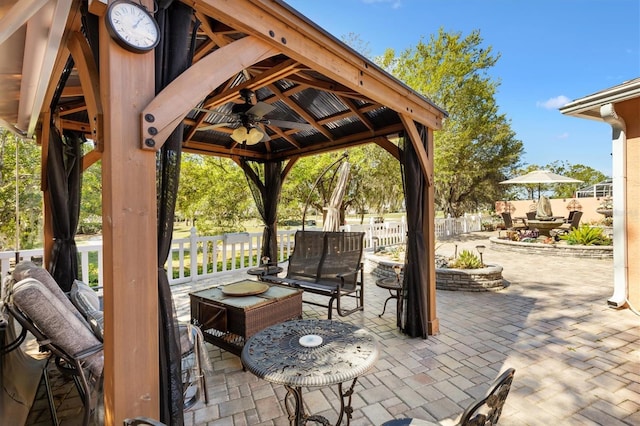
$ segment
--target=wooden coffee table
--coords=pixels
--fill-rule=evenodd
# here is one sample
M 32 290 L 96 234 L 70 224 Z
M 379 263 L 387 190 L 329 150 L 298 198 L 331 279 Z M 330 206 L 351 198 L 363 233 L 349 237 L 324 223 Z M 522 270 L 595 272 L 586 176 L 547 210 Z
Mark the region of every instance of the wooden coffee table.
M 224 293 L 224 286 L 213 287 L 190 293 L 191 319 L 192 323 L 200 327 L 206 341 L 239 356 L 246 340 L 259 331 L 271 325 L 292 319 L 299 319 L 302 315 L 302 290 L 271 284 L 264 284 L 269 288 L 263 293 L 244 296 L 235 296 Z M 249 280 L 233 283 L 236 288 L 245 285 L 254 285 L 257 281 Z

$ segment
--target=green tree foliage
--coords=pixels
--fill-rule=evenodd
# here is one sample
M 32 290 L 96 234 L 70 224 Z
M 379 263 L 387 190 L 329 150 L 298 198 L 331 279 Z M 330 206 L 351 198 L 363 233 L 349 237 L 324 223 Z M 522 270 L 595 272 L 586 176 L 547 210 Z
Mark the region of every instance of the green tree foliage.
M 78 234 L 94 234 L 102 232 L 102 176 L 101 161 L 99 160 L 84 170 L 82 174 L 81 205 L 78 230 Z M 84 153 L 93 148 L 92 143 L 86 143 L 83 147 Z
M 281 223 L 301 220 L 304 212 L 305 205 L 308 201 L 306 220 L 314 214 L 321 214 L 324 219 L 326 212 L 322 210 L 328 203 L 331 196 L 332 184 L 338 165 L 330 166 L 342 156 L 342 152 L 334 152 L 310 157 L 303 158 L 296 162 L 287 176 L 283 184 L 278 214 Z
M 400 210 L 403 206 L 404 196 L 399 162 L 385 150 L 372 144 L 357 147 L 349 150 L 351 166 L 351 183 L 345 196 L 344 207 L 355 210 L 360 216 L 362 222 L 365 212 L 375 213 L 381 215 L 387 212 Z
M 37 144 L 32 141 L 24 141 L 16 138 L 12 133 L 0 128 L 0 250 L 10 250 L 16 248 L 16 210 L 19 210 L 19 248 L 26 249 L 41 246 L 42 216 L 42 197 L 40 189 L 40 149 Z M 18 188 L 18 199 L 16 203 L 16 184 Z M 18 158 L 16 166 L 16 148 L 18 152 Z
M 192 221 L 197 219 L 196 224 L 199 234 L 204 235 L 211 235 L 246 230 L 243 224 L 248 218 L 258 216 L 243 170 L 230 159 L 184 154 L 181 169 L 180 185 L 177 200 L 177 210 L 183 217 Z
M 371 144 L 348 149 L 348 160 L 351 166 L 347 187 L 341 208 L 343 218 L 346 211 L 355 211 L 362 219 L 367 211 L 382 214 L 387 211 L 396 211 L 400 209 L 404 198 L 399 162 L 383 149 L 375 145 Z M 279 215 L 281 222 L 302 219 L 305 202 L 309 199 L 309 206 L 307 210 L 307 220 L 315 213 L 321 214 L 324 220 L 326 213 L 324 209 L 328 204 L 336 184 L 334 177 L 339 165 L 332 166 L 326 174 L 321 174 L 341 156 L 343 152 L 334 152 L 301 159 L 293 167 L 283 185 Z
M 443 124 L 443 129 L 435 132 L 435 147 L 434 164 L 436 203 L 441 210 L 454 216 L 459 216 L 466 211 L 472 211 L 483 205 L 491 205 L 493 201 L 500 198 L 504 189 L 497 183 L 518 166 L 523 152 L 523 143 L 517 140 L 508 120 L 504 114 L 500 114 L 494 97 L 499 84 L 488 77 L 487 70 L 496 64 L 500 55 L 493 55 L 491 47 L 483 48 L 479 31 L 474 31 L 464 38 L 460 33 L 447 33 L 441 28 L 436 36 L 432 35 L 426 44 L 422 38 L 415 48 L 409 48 L 397 55 L 394 50 L 388 49 L 379 60 L 379 64 L 415 90 L 431 99 L 450 114 Z
M 591 167 L 580 164 L 571 164 L 566 161 L 554 161 L 544 168 L 555 173 L 583 181 L 582 183 L 572 184 L 554 185 L 552 189 L 553 191 L 553 197 L 560 198 L 570 198 L 574 196 L 576 190 L 581 188 L 600 183 L 608 179 L 606 175 L 599 171 Z

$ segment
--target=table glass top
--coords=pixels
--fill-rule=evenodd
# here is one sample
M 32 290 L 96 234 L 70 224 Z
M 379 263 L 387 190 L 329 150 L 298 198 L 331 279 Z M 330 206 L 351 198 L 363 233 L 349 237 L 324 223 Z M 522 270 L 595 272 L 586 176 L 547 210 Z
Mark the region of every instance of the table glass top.
M 267 302 L 274 299 L 279 299 L 300 292 L 300 290 L 271 284 L 266 292 L 257 295 L 247 296 L 233 296 L 225 295 L 222 291 L 222 286 L 218 287 L 213 287 L 195 292 L 189 294 L 190 295 L 213 301 L 219 302 L 223 304 L 240 308 L 244 308 L 253 306 Z M 256 282 L 254 281 L 246 280 L 249 282 Z
M 304 319 L 287 321 L 267 328 L 252 336 L 245 344 L 241 357 L 244 366 L 255 375 L 271 382 L 292 386 L 323 386 L 345 382 L 360 376 L 372 367 L 378 356 L 377 343 L 372 334 L 364 328 L 346 323 L 330 320 Z

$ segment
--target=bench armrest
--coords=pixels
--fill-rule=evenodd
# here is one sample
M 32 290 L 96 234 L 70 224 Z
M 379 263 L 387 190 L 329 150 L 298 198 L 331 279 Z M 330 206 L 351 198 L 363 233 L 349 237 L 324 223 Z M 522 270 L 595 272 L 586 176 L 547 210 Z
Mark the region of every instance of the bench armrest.
M 349 276 L 354 275 L 358 273 L 360 269 L 356 269 L 356 270 L 349 271 L 340 273 L 335 276 L 338 278 L 343 278 Z

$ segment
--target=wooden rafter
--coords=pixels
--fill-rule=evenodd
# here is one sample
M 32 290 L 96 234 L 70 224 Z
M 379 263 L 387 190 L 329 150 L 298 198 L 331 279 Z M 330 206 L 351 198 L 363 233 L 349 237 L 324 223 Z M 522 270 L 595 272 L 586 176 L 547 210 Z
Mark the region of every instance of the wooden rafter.
M 275 97 L 284 103 L 304 119 L 328 139 L 332 141 L 333 136 L 327 129 L 320 125 L 318 125 L 316 119 L 308 113 L 308 112 L 298 105 L 287 96 L 285 96 L 275 85 L 271 84 L 267 86 L 273 93 Z
M 245 68 L 247 63 L 255 63 L 279 53 L 271 45 L 252 37 L 246 37 L 217 50 L 195 64 L 177 78 L 154 98 L 144 110 L 142 117 L 142 138 L 145 142 L 142 148 L 156 150 L 160 149 L 172 131 L 186 115 L 202 98 L 202 93 L 209 93 L 240 70 Z M 217 73 L 209 72 L 215 66 Z
M 212 109 L 231 101 L 240 98 L 239 93 L 240 89 L 249 89 L 253 90 L 270 84 L 276 81 L 286 77 L 296 72 L 297 61 L 287 60 L 277 66 L 265 71 L 245 82 L 237 86 L 228 88 L 223 92 L 216 95 L 210 98 L 204 103 L 203 108 L 208 109 Z

